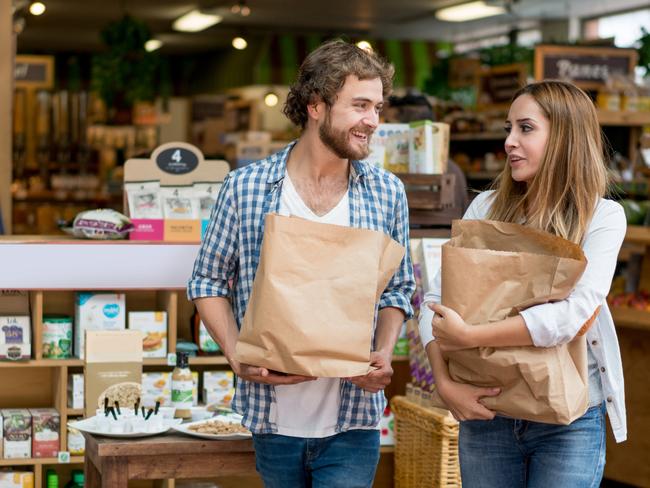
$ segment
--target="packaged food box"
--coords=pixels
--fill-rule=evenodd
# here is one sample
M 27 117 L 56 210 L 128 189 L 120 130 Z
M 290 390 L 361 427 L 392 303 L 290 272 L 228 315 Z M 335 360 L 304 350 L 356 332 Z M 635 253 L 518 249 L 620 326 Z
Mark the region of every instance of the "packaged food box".
M 60 420 L 59 412 L 52 408 L 39 408 L 37 409 L 29 409 L 32 419 L 32 457 L 37 458 L 49 458 L 56 457 L 60 449 L 60 440 L 59 436 Z
M 125 298 L 124 294 L 109 293 L 79 292 L 76 294 L 75 311 L 75 323 L 74 351 L 75 355 L 81 359 L 85 358 L 85 330 L 118 330 L 126 328 Z
M 56 359 L 70 358 L 72 355 L 72 317 L 65 315 L 55 315 L 52 314 L 43 316 L 43 321 L 42 344 L 43 348 L 42 353 L 43 358 Z
M 0 488 L 34 488 L 34 473 L 26 471 L 0 471 Z
M 0 411 L 3 421 L 3 450 L 5 459 L 31 458 L 32 438 L 32 419 L 29 410 L 25 409 L 3 409 Z
M 205 371 L 203 374 L 203 398 L 205 403 L 209 405 L 216 405 L 224 407 L 230 407 L 235 392 L 234 383 L 234 373 L 231 371 Z
M 379 423 L 380 431 L 380 445 L 395 445 L 394 415 L 388 406 L 387 406 L 384 411 Z
M 198 401 L 199 381 L 199 377 L 198 372 L 192 372 L 193 388 L 192 387 L 193 406 L 198 406 Z
M 84 409 L 84 374 L 71 374 L 68 376 L 67 395 L 67 407 L 75 409 Z
M 449 125 L 442 123 L 435 123 L 428 120 L 423 120 L 410 123 L 409 142 L 409 172 L 423 174 L 441 174 L 446 171 L 449 148 Z
M 67 429 L 67 444 L 68 450 L 71 455 L 84 455 L 85 451 L 85 439 L 82 433 L 76 429 L 69 427 Z
M 221 351 L 219 346 L 209 333 L 206 327 L 202 321 L 200 321 L 199 330 L 199 348 L 202 352 L 211 353 L 215 353 Z
M 4 315 L 0 317 L 0 360 L 25 360 L 30 359 L 31 355 L 30 324 L 30 317 L 26 315 Z
M 164 358 L 167 354 L 167 312 L 163 311 L 147 311 L 143 312 L 128 312 L 128 328 L 134 330 L 140 330 L 143 334 L 143 357 L 148 358 Z
M 160 402 L 160 406 L 171 406 L 171 374 L 166 372 L 148 372 L 142 374 L 142 405 L 148 408 L 154 407 L 156 402 Z

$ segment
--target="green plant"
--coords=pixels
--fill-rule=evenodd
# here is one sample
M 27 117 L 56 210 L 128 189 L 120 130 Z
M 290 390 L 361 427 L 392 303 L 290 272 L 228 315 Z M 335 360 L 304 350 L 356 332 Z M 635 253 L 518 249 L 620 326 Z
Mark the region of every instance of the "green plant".
M 144 23 L 127 15 L 120 20 L 109 24 L 101 33 L 102 40 L 107 48 L 106 52 L 93 57 L 92 64 L 91 87 L 98 92 L 108 107 L 118 109 L 129 108 L 137 101 L 149 101 L 154 99 L 157 93 L 156 87 L 160 63 L 159 55 L 147 52 L 145 48 L 145 42 L 151 38 L 150 31 Z

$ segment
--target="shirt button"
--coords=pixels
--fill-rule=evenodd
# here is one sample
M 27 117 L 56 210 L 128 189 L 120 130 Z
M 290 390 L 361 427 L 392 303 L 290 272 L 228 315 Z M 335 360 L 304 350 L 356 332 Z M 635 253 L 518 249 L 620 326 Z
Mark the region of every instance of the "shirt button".
M 594 346 L 598 345 L 598 341 L 596 340 L 594 340 L 590 343 Z
M 613 400 L 611 396 L 608 396 L 606 400 L 607 400 L 607 402 L 611 403 Z
M 605 367 L 601 367 L 600 370 L 603 374 L 606 370 Z

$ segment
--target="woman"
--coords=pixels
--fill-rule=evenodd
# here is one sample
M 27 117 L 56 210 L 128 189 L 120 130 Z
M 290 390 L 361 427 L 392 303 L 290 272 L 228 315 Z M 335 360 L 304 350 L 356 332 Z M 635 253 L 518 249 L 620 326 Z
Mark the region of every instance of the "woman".
M 568 298 L 562 301 L 534 306 L 502 321 L 483 325 L 468 326 L 456 312 L 440 305 L 440 272 L 434 281 L 432 291 L 426 295 L 420 316 L 421 335 L 434 371 L 439 395 L 460 422 L 459 447 L 462 480 L 464 488 L 485 487 L 599 487 L 605 461 L 605 416 L 607 412 L 617 443 L 625 440 L 626 432 L 622 366 L 614 325 L 606 301 L 618 255 L 626 230 L 626 222 L 622 206 L 604 197 L 609 180 L 603 157 L 601 133 L 594 105 L 587 95 L 572 84 L 559 81 L 544 81 L 526 86 L 515 94 L 505 125 L 508 162 L 493 190 L 479 194 L 463 217 L 467 219 L 487 219 L 519 223 L 549 232 L 581 245 L 588 261 L 585 272 Z M 589 410 L 570 425 L 553 425 L 498 416 L 481 404 L 481 397 L 498 395 L 500 390 L 456 383 L 450 379 L 441 351 L 480 347 L 532 346 L 549 347 L 568 342 L 588 329 Z

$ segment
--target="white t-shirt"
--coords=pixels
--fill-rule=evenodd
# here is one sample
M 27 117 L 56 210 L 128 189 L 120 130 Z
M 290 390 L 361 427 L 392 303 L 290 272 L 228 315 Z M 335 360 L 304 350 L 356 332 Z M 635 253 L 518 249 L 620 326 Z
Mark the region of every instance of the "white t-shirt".
M 276 406 L 276 416 L 277 434 L 287 436 L 309 438 L 321 438 L 336 434 L 340 404 L 340 378 L 320 378 L 316 380 L 293 385 L 275 386 Z M 320 217 L 315 214 L 302 200 L 287 174 L 284 178 L 279 213 L 285 216 L 296 216 L 317 222 L 345 226 L 350 226 L 349 197 L 347 191 L 336 206 L 326 214 Z

